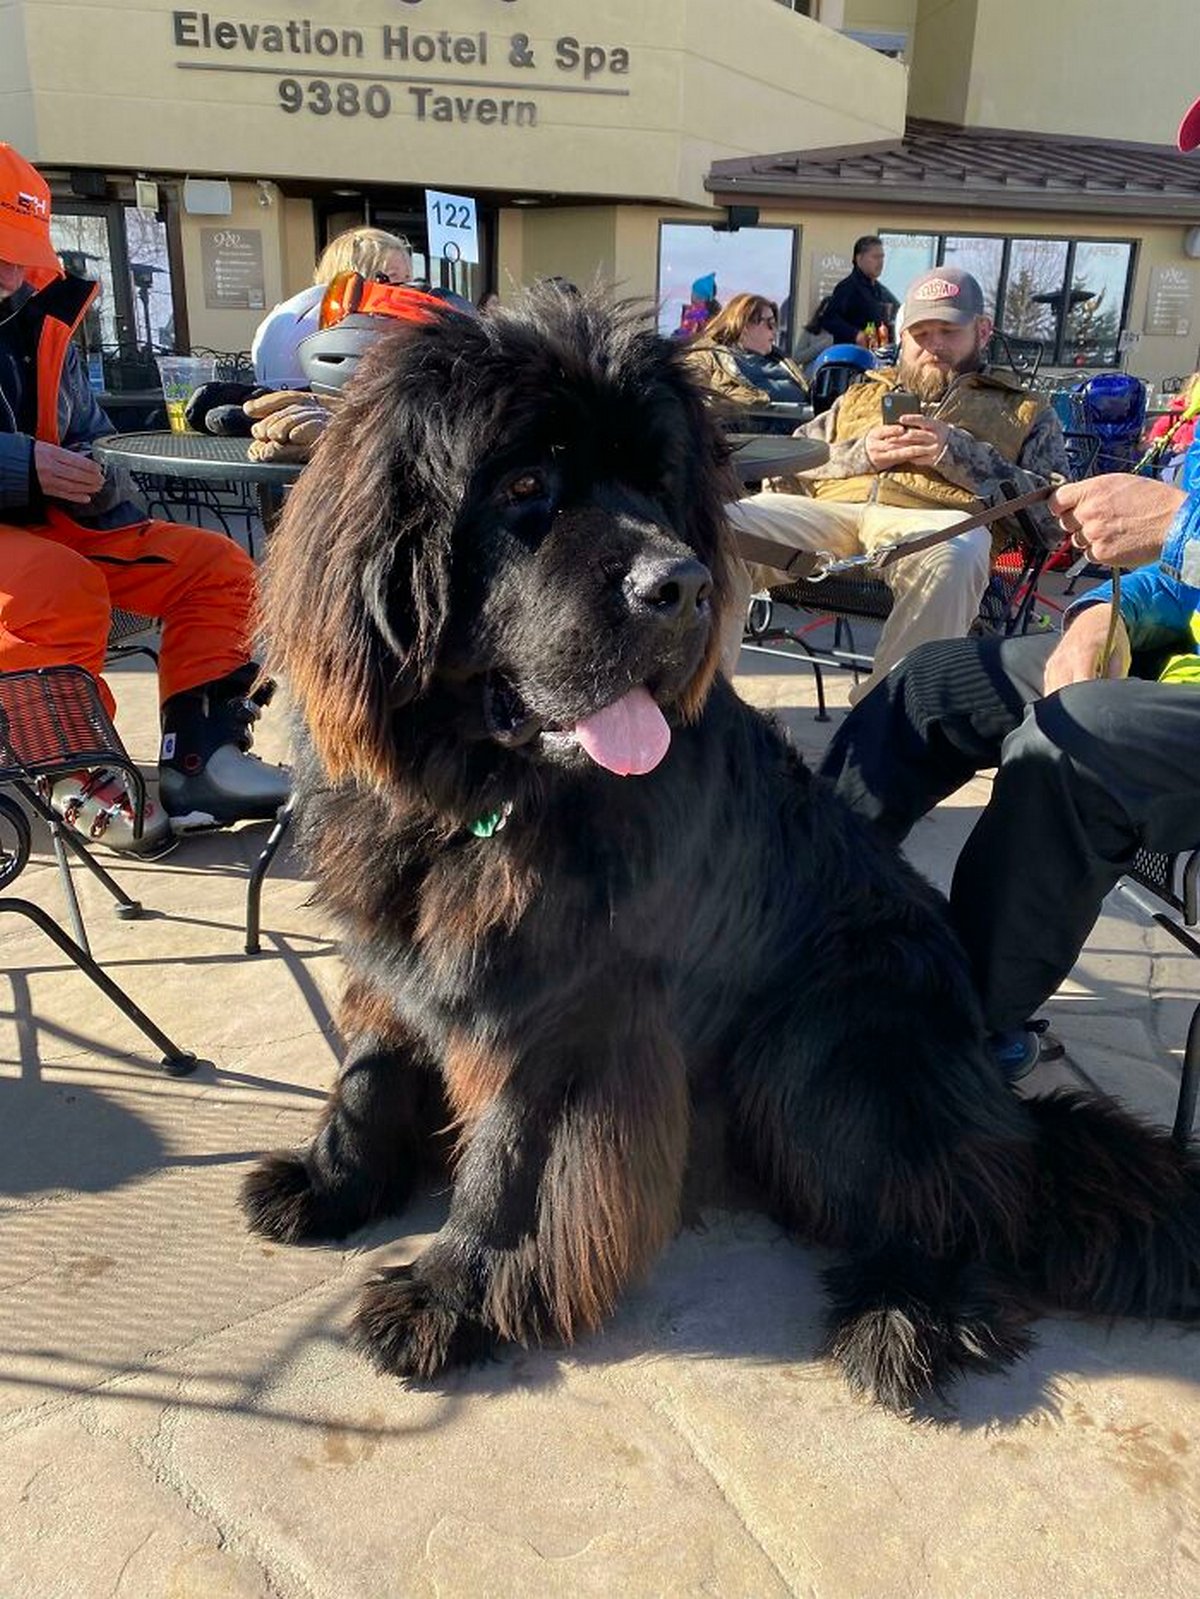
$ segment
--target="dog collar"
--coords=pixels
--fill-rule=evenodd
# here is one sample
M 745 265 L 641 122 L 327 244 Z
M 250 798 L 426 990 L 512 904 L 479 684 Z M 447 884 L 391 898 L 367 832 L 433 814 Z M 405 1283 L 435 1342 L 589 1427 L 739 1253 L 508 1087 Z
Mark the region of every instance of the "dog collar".
M 505 826 L 513 808 L 512 802 L 506 801 L 497 810 L 484 814 L 470 823 L 468 829 L 470 833 L 479 838 L 490 838 Z

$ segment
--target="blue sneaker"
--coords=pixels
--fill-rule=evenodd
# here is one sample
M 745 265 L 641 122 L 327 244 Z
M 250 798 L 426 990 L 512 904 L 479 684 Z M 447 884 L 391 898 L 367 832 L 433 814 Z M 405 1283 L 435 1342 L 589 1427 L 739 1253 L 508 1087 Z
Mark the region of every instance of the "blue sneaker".
M 1026 1024 L 1019 1028 L 988 1034 L 986 1044 L 989 1054 L 1004 1074 L 1009 1083 L 1015 1083 L 1028 1075 L 1039 1061 L 1041 1054 L 1041 1035 Z

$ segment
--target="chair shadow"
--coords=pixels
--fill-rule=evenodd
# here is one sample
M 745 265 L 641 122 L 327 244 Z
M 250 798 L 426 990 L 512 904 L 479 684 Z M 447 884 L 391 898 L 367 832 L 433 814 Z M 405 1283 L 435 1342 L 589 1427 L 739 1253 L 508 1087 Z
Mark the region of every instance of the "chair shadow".
M 27 1072 L 18 1078 L 0 1078 L 0 1193 L 15 1198 L 62 1191 L 91 1194 L 114 1190 L 161 1168 L 168 1160 L 166 1144 L 149 1124 L 111 1096 L 78 1082 L 51 1083 Z

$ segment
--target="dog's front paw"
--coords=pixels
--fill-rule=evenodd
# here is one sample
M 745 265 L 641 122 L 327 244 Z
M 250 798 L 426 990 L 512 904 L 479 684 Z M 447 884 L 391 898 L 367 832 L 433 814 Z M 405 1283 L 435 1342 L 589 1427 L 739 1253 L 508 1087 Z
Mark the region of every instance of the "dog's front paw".
M 483 1324 L 455 1306 L 452 1294 L 439 1290 L 435 1281 L 416 1264 L 385 1269 L 367 1284 L 353 1323 L 353 1343 L 380 1372 L 415 1378 L 430 1378 L 450 1366 L 470 1364 L 485 1357 L 493 1346 L 493 1336 Z
M 244 1179 L 239 1200 L 252 1230 L 286 1244 L 342 1238 L 359 1223 L 344 1214 L 344 1207 L 328 1192 L 315 1184 L 312 1170 L 301 1153 L 279 1152 L 265 1155 Z

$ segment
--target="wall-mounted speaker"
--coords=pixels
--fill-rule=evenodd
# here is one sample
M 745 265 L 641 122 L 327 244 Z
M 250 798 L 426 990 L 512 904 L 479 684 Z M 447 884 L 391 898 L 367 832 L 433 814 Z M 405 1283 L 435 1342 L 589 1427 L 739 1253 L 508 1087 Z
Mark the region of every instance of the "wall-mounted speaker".
M 80 198 L 102 200 L 107 197 L 107 178 L 105 173 L 91 169 L 69 169 L 69 180 L 71 193 Z
M 713 231 L 737 231 L 743 227 L 753 227 L 758 224 L 760 212 L 758 207 L 738 205 L 726 206 L 727 220 L 713 224 Z

